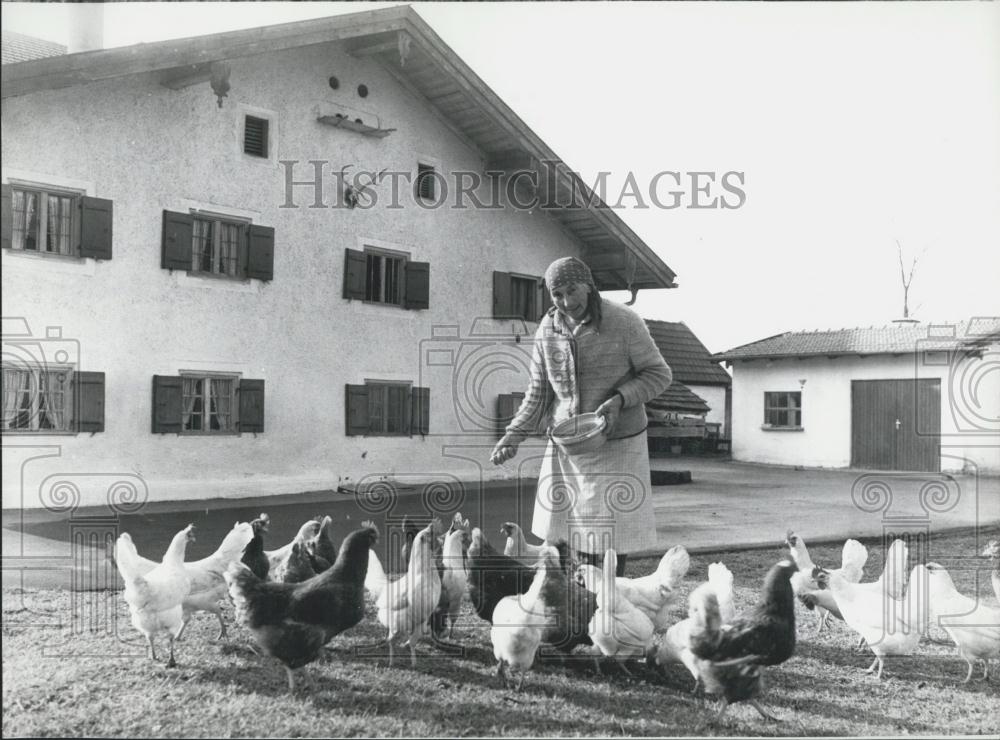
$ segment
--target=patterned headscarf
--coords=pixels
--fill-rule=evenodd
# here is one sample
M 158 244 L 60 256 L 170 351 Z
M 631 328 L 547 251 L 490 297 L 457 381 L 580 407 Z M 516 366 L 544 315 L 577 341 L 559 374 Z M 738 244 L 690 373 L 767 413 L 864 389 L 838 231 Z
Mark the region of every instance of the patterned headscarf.
M 582 261 L 574 257 L 566 257 L 553 261 L 545 272 L 544 278 L 547 289 L 551 291 L 571 283 L 585 283 L 596 289 L 593 277 L 590 268 Z

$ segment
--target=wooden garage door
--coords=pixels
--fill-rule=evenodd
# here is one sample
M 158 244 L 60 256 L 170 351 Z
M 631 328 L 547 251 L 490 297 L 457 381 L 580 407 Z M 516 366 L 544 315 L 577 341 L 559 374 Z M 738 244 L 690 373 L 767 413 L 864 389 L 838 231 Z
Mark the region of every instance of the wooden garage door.
M 852 381 L 852 467 L 876 469 L 938 472 L 940 465 L 940 379 L 892 379 Z

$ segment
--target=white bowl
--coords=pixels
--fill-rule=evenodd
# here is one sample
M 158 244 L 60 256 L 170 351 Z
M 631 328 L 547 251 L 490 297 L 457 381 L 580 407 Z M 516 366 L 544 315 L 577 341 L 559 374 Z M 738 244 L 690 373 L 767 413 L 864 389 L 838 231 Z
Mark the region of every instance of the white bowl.
M 567 419 L 553 427 L 550 433 L 550 438 L 568 455 L 580 454 L 594 451 L 602 446 L 607 438 L 604 432 L 606 425 L 606 418 L 595 413 L 587 413 Z

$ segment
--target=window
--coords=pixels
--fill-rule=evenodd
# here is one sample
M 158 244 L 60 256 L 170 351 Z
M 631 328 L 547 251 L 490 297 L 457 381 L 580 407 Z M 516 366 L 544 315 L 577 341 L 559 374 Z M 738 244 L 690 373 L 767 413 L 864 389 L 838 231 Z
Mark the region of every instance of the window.
M 541 278 L 498 271 L 493 271 L 493 318 L 520 318 L 526 321 L 539 321 L 551 304 L 548 298 L 548 293 Z
M 12 223 L 11 248 L 42 253 L 68 255 L 73 253 L 72 238 L 76 224 L 74 218 L 78 196 L 73 194 L 61 193 L 30 189 L 12 188 Z
M 72 431 L 73 425 L 72 370 L 67 368 L 42 370 L 3 368 L 3 411 L 2 430 L 7 431 L 32 432 L 55 432 Z
M 363 385 L 346 385 L 346 434 L 350 436 L 383 436 L 428 435 L 429 431 L 430 389 L 425 387 L 413 387 L 409 382 L 368 381 Z
M 431 201 L 435 200 L 435 183 L 436 175 L 434 166 L 418 163 L 417 172 L 417 176 L 415 185 L 418 198 Z
M 182 375 L 183 391 L 182 432 L 234 433 L 236 429 L 234 410 L 235 392 L 238 380 L 237 376 L 196 376 Z
M 192 261 L 192 271 L 234 277 L 242 277 L 241 255 L 246 241 L 247 228 L 245 223 L 196 216 L 193 220 L 192 241 L 193 252 Z
M 365 251 L 366 265 L 365 300 L 369 301 L 394 305 L 401 305 L 403 297 L 403 278 L 405 266 L 405 257 Z
M 269 120 L 247 115 L 245 116 L 244 137 L 244 152 L 249 155 L 264 158 L 268 158 L 268 138 Z
M 538 280 L 534 278 L 511 276 L 511 306 L 513 314 L 526 320 L 533 321 L 537 316 L 537 308 Z
M 378 435 L 400 435 L 409 433 L 408 415 L 409 395 L 410 385 L 382 383 L 369 383 L 369 434 Z
M 764 392 L 764 426 L 769 427 L 801 428 L 801 392 Z

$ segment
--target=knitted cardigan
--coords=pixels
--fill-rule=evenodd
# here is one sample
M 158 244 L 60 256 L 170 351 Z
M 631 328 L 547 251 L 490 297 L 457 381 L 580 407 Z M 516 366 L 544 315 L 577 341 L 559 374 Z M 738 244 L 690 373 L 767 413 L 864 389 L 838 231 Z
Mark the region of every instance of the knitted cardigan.
M 564 420 L 583 413 L 592 412 L 617 391 L 622 396 L 624 403 L 611 440 L 633 436 L 645 430 L 647 421 L 644 404 L 661 394 L 672 382 L 672 372 L 656 346 L 644 321 L 629 307 L 603 299 L 600 326 L 589 323 L 578 326 L 575 336 L 553 306 L 541 320 L 535 335 L 530 371 L 530 382 L 524 399 L 506 431 L 504 444 L 518 444 L 531 434 L 539 433 Z

